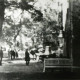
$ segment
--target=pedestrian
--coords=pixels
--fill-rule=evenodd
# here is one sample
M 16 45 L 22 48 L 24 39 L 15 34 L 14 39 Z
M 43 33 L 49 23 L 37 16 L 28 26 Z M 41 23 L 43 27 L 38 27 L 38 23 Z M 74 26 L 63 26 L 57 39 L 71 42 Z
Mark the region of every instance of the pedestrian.
M 15 57 L 18 58 L 18 52 L 15 48 Z
M 11 56 L 11 60 L 15 59 L 15 54 L 14 50 L 11 50 L 10 52 Z
M 29 65 L 30 59 L 29 53 L 27 48 L 25 52 L 25 57 L 26 65 Z
M 2 47 L 0 47 L 0 65 L 2 65 L 2 61 L 3 55 Z
M 18 52 L 16 50 L 15 55 L 17 59 L 18 57 Z

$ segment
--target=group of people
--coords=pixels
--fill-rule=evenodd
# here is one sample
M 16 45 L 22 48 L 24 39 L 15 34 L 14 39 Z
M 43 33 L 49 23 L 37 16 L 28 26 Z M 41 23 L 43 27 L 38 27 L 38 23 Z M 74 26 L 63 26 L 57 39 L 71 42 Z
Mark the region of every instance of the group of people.
M 25 52 L 25 57 L 26 65 L 29 65 L 30 59 L 30 54 L 35 55 L 35 53 L 38 53 L 38 50 L 34 50 L 30 49 L 32 50 L 26 49 Z M 12 49 L 8 51 L 8 55 L 11 60 L 12 60 L 18 57 L 18 52 L 15 50 Z M 48 57 L 54 57 L 52 58 L 57 57 L 63 57 L 63 53 L 62 55 L 63 51 L 59 48 L 58 49 L 56 52 L 56 53 L 48 55 L 50 56 Z M 2 47 L 0 47 L 0 48 L 0 66 L 2 63 L 3 54 Z
M 30 55 L 31 53 L 34 57 L 35 53 L 38 53 L 38 50 L 31 50 L 33 49 L 29 50 L 28 47 L 25 51 L 25 57 L 26 65 L 29 65 L 30 59 Z M 8 51 L 8 55 L 11 60 L 12 60 L 18 57 L 18 52 L 15 50 L 12 49 Z M 63 56 L 62 53 L 63 53 L 60 48 L 56 51 L 57 54 L 54 53 L 54 54 L 49 55 L 49 57 L 54 57 L 58 56 L 62 57 Z M 2 47 L 0 47 L 0 48 L 0 66 L 2 63 L 3 54 Z M 61 54 L 60 55 L 60 53 L 61 53 Z
M 11 60 L 12 60 L 18 57 L 18 52 L 15 50 L 9 50 L 8 53 L 9 58 L 11 58 Z
M 9 58 L 12 60 L 18 57 L 18 52 L 15 50 L 9 50 L 8 53 Z M 30 54 L 28 49 L 26 49 L 25 52 L 25 57 L 26 65 L 29 65 L 30 59 Z
M 7 52 L 9 53 L 8 54 L 11 59 L 12 60 L 16 58 L 14 57 L 18 57 L 18 55 L 17 51 L 11 50 Z M 27 48 L 25 52 L 25 57 L 26 65 L 29 65 L 30 58 L 29 53 Z M 0 65 L 2 65 L 3 52 L 2 47 L 0 47 Z

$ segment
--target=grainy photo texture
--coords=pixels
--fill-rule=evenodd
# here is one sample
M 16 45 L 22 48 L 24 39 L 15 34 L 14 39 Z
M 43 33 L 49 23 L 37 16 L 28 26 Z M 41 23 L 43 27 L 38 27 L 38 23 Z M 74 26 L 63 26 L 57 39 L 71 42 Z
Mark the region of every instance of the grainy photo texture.
M 0 0 L 0 80 L 79 80 L 80 78 L 80 0 Z

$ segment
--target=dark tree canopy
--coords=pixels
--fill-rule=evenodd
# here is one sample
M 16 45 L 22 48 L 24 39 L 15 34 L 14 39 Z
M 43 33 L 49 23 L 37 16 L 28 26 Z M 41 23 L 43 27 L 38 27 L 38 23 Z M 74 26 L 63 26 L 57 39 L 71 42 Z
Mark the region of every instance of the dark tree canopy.
M 21 8 L 23 10 L 25 10 L 31 13 L 32 17 L 34 21 L 41 21 L 43 17 L 43 15 L 41 11 L 34 8 L 34 4 L 32 5 L 29 4 L 30 1 L 25 0 L 21 0 L 21 2 L 11 1 L 6 1 L 5 3 L 5 7 L 14 6 L 12 7 Z M 32 0 L 32 1 L 33 1 L 34 0 Z

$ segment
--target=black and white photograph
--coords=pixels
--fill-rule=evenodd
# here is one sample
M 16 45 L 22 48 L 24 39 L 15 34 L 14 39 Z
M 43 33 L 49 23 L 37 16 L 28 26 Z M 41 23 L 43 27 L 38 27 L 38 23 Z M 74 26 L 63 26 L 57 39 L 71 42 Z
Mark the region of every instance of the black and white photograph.
M 80 80 L 80 0 L 0 0 L 0 80 Z

